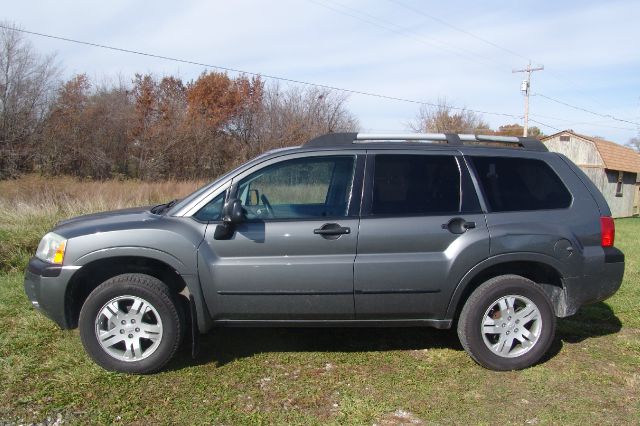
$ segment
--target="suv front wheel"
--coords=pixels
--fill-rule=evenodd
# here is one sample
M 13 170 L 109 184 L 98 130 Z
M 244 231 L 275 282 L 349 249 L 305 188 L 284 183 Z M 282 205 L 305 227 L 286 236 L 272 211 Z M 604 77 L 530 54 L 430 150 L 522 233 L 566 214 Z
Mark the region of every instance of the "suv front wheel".
M 96 363 L 108 370 L 141 374 L 155 372 L 164 366 L 173 356 L 181 343 L 184 326 L 183 315 L 166 285 L 156 278 L 142 274 L 122 274 L 114 277 L 104 282 L 91 292 L 81 309 L 79 321 L 80 336 L 86 351 Z
M 555 335 L 556 320 L 550 300 L 539 285 L 525 278 L 515 275 L 504 275 L 490 279 L 478 287 L 467 300 L 461 312 L 458 324 L 458 335 L 463 347 L 478 364 L 493 370 L 516 370 L 528 367 L 539 361 L 549 348 Z

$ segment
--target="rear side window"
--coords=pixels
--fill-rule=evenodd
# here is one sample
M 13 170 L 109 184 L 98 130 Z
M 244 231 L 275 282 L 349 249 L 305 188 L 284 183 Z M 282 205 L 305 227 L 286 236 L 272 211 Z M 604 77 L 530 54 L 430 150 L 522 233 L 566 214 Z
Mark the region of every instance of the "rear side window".
M 479 182 L 485 195 L 489 207 L 492 212 L 502 212 L 532 210 L 560 209 L 569 207 L 573 198 L 556 173 L 542 160 L 506 157 L 472 157 L 472 161 L 477 173 Z
M 456 159 L 452 156 L 430 155 L 392 155 L 376 155 L 375 158 L 371 215 L 432 215 L 440 213 L 460 212 L 461 189 L 460 184 L 460 173 Z

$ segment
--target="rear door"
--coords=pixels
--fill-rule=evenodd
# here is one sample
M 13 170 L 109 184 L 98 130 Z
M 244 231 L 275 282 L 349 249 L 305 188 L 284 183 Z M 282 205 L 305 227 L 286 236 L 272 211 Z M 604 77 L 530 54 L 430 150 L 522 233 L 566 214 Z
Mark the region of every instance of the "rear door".
M 489 238 L 484 214 L 481 210 L 475 190 L 463 158 L 458 151 L 441 151 L 409 150 L 383 151 L 368 152 L 358 246 L 354 270 L 354 283 L 356 319 L 402 319 L 443 318 L 453 290 L 464 274 L 473 266 L 489 255 Z

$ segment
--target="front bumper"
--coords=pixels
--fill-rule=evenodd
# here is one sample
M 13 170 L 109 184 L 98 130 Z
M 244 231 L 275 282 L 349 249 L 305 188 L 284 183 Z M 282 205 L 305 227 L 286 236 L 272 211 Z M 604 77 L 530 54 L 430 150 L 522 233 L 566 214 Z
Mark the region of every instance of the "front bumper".
M 65 313 L 65 298 L 67 285 L 72 275 L 78 269 L 75 267 L 66 267 L 59 265 L 54 265 L 34 257 L 29 262 L 25 274 L 24 288 L 26 294 L 33 306 L 42 312 L 49 318 L 58 324 L 61 328 L 66 329 L 70 328 L 68 319 Z

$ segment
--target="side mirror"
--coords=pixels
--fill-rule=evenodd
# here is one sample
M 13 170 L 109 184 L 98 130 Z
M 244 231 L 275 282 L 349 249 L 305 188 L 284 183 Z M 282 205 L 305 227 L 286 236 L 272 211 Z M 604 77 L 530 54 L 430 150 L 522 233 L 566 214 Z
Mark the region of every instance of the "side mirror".
M 245 216 L 241 201 L 236 198 L 234 198 L 227 201 L 222 210 L 223 223 L 217 226 L 214 233 L 214 240 L 223 240 L 231 238 L 233 234 L 235 225 L 245 221 Z
M 242 204 L 240 200 L 236 198 L 232 198 L 227 201 L 223 208 L 223 221 L 226 223 L 235 224 L 239 224 L 245 220 L 245 215 L 244 210 Z

